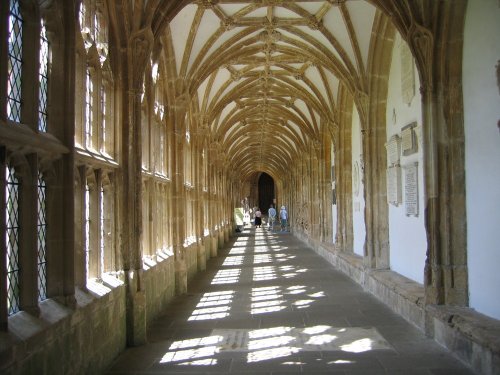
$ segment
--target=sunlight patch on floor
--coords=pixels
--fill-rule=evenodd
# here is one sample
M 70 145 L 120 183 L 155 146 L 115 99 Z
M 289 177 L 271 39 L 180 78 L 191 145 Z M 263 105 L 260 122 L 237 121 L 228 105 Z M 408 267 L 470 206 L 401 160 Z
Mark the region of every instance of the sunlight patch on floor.
M 239 277 L 241 273 L 241 269 L 222 269 L 224 270 L 219 270 L 212 281 L 211 285 L 224 284 L 236 283 L 239 281 Z
M 375 328 L 347 327 L 338 328 L 326 325 L 318 325 L 304 328 L 299 328 L 283 326 L 252 330 L 248 329 L 214 329 L 209 336 L 177 341 L 171 344 L 168 350 L 161 359 L 159 363 L 174 363 L 186 365 L 212 365 L 217 363 L 216 354 L 227 352 L 247 352 L 247 363 L 253 363 L 278 358 L 283 358 L 299 352 L 318 351 L 337 351 L 355 353 L 360 353 L 372 350 L 392 350 L 391 347 Z M 340 359 L 327 364 L 347 364 L 354 362 Z M 292 361 L 288 364 L 298 364 Z
M 215 292 L 205 293 L 188 319 L 188 321 L 205 320 L 219 319 L 224 318 L 230 315 L 231 304 L 234 295 L 234 291 L 223 291 L 219 292 Z

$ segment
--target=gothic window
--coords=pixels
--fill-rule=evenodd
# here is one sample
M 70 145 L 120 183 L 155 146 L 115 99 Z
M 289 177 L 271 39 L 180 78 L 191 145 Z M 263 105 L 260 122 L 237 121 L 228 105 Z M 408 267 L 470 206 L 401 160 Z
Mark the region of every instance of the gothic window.
M 149 221 L 150 213 L 149 215 L 150 210 L 149 187 L 149 182 L 143 180 L 142 191 L 142 226 L 143 230 L 142 243 L 143 248 L 142 251 L 143 255 L 149 255 L 151 246 L 150 245 L 150 219 Z
M 114 157 L 114 132 L 112 109 L 112 75 L 108 60 L 108 29 L 105 8 L 101 3 L 94 0 L 82 0 L 80 7 L 79 16 L 82 43 L 77 43 L 77 47 L 80 46 L 77 52 L 77 67 L 82 78 L 77 80 L 76 97 L 81 99 L 82 106 L 76 108 L 79 120 L 76 125 L 75 143 L 94 153 L 99 153 Z
M 99 216 L 100 224 L 99 229 L 100 227 L 99 240 L 99 271 L 100 269 L 99 276 L 104 272 L 104 264 L 106 247 L 105 240 L 105 197 L 104 188 L 101 183 L 100 191 L 99 194 L 100 194 L 99 199 Z
M 101 140 L 100 147 L 101 145 L 100 151 L 104 153 L 104 152 L 108 151 L 106 149 L 106 134 L 107 128 L 106 130 L 107 122 L 107 107 L 106 96 L 107 98 L 106 88 L 104 84 L 102 84 L 100 88 L 100 101 L 101 123 Z
M 94 92 L 92 76 L 90 69 L 88 68 L 86 72 L 85 99 L 85 143 L 87 148 L 92 148 L 93 124 L 93 96 Z
M 46 183 L 42 173 L 39 172 L 38 178 L 37 195 L 38 216 L 37 225 L 37 242 L 38 288 L 38 297 L 40 301 L 47 298 L 47 287 L 46 283 L 47 275 L 47 248 L 46 244 L 47 234 L 47 222 L 46 199 Z
M 100 209 L 101 232 L 100 234 L 101 252 L 100 263 L 101 273 L 105 272 L 109 272 L 113 270 L 114 252 L 113 250 L 114 246 L 114 231 L 113 226 L 114 220 L 114 190 L 112 182 L 112 176 L 108 174 L 102 178 L 101 186 Z
M 22 97 L 21 93 L 22 71 L 23 60 L 22 56 L 23 52 L 23 19 L 20 10 L 19 0 L 10 0 L 9 27 L 8 46 L 8 78 L 7 101 L 7 115 L 8 119 L 17 122 L 21 122 L 21 111 Z
M 19 243 L 20 222 L 19 213 L 19 202 L 20 184 L 15 174 L 15 170 L 12 166 L 7 166 L 6 171 L 6 237 L 7 259 L 7 307 L 9 316 L 19 311 L 20 307 L 20 274 Z
M 166 175 L 165 150 L 165 144 L 166 140 L 165 133 L 165 128 L 163 124 L 159 122 L 159 128 L 160 134 L 159 138 L 160 142 L 159 152 L 160 166 L 159 166 L 161 174 Z
M 47 37 L 45 23 L 42 19 L 41 24 L 40 46 L 39 59 L 40 66 L 39 67 L 39 96 L 38 119 L 38 130 L 43 132 L 47 132 L 47 114 L 48 80 L 49 51 L 49 43 Z
M 90 202 L 91 190 L 88 182 L 85 186 L 85 192 L 84 205 L 85 213 L 84 220 L 85 236 L 84 240 L 85 246 L 85 270 L 88 279 L 90 275 L 90 253 L 91 225 L 90 206 Z

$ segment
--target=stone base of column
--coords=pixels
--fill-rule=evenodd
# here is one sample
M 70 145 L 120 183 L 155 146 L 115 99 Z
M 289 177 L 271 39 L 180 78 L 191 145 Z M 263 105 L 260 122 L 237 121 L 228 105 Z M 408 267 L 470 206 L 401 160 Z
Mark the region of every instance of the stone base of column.
M 206 270 L 206 261 L 205 246 L 203 242 L 199 242 L 197 246 L 197 263 L 198 271 L 202 271 Z
M 217 257 L 218 253 L 218 244 L 217 235 L 215 234 L 210 237 L 211 245 L 210 243 L 211 256 L 212 258 Z
M 180 260 L 176 260 L 175 263 L 175 285 L 176 295 L 182 295 L 187 293 L 187 268 L 186 263 L 184 259 Z
M 223 230 L 219 230 L 218 235 L 218 249 L 222 249 L 223 246 L 225 242 L 224 239 L 224 234 Z
M 127 339 L 127 346 L 138 346 L 146 343 L 146 296 L 145 291 L 139 289 L 140 282 L 139 278 L 141 277 L 140 273 L 136 271 L 129 271 L 126 273 L 127 293 L 126 309 Z

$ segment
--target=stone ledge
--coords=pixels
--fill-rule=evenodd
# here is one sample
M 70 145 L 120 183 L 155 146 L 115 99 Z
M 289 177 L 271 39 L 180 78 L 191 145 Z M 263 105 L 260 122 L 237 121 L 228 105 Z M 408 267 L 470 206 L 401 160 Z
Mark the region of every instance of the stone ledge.
M 429 336 L 449 350 L 458 358 L 479 374 L 492 375 L 500 374 L 500 321 L 486 316 L 466 307 L 425 305 L 425 290 L 424 286 L 391 270 L 369 270 L 364 267 L 363 258 L 353 253 L 337 252 L 332 244 L 323 243 L 295 235 L 336 268 L 357 282 L 409 322 L 415 325 Z
M 479 373 L 489 375 L 500 374 L 500 321 L 481 314 L 470 308 L 462 307 L 429 305 L 426 309 L 428 314 L 430 328 L 432 329 L 432 335 L 437 342 L 444 346 Z
M 425 310 L 424 303 L 425 291 L 423 285 L 409 279 L 391 270 L 368 270 L 366 280 L 365 289 L 374 295 L 409 322 L 422 330 L 425 330 Z

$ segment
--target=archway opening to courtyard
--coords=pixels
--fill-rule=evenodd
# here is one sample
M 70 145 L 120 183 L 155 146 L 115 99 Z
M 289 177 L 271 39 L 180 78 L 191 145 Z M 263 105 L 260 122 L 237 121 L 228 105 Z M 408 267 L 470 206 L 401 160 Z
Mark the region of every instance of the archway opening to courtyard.
M 258 198 L 259 206 L 262 212 L 266 213 L 271 204 L 274 203 L 275 195 L 275 185 L 274 180 L 271 176 L 266 173 L 262 173 L 259 178 L 258 183 Z

